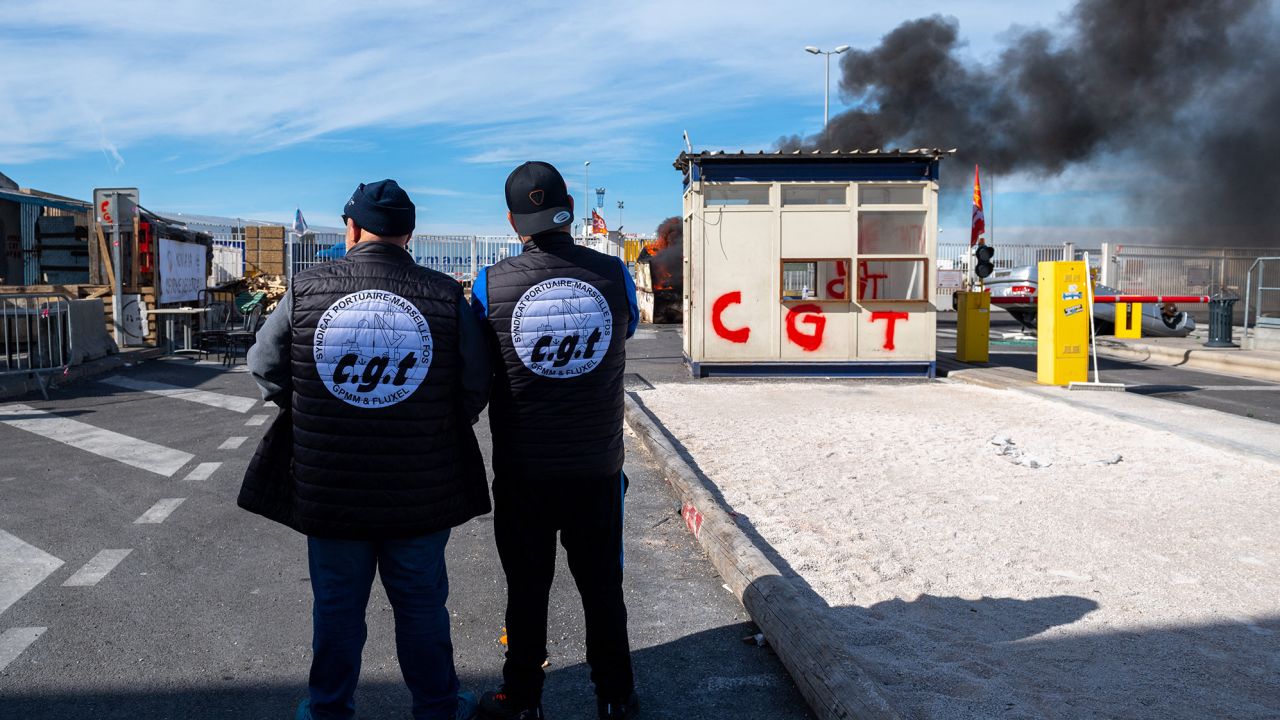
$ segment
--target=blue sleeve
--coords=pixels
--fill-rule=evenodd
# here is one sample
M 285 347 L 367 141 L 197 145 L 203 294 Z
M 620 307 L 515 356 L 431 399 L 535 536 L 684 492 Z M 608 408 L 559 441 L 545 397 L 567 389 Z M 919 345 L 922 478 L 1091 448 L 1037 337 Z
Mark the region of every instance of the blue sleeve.
M 481 326 L 483 320 L 475 316 L 474 304 L 469 309 L 463 299 L 459 298 L 457 312 L 459 327 L 459 348 L 463 361 L 461 380 L 464 408 L 467 418 L 473 420 L 484 408 L 488 401 L 492 374 L 489 346 Z
M 487 318 L 488 310 L 487 285 L 487 268 L 481 268 L 472 284 L 472 301 L 471 306 L 474 312 L 479 319 L 483 320 Z
M 621 258 L 618 258 L 624 276 L 625 290 L 628 299 L 630 316 L 629 319 L 627 338 L 631 338 L 634 334 L 639 324 L 639 312 L 637 300 L 637 292 L 634 280 L 626 265 L 625 261 Z

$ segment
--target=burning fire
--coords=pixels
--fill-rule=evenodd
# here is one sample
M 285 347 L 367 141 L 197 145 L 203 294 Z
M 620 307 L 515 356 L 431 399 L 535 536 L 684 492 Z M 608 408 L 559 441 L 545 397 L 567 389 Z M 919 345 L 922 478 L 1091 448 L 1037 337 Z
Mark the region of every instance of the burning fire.
M 678 217 L 671 217 L 661 223 L 657 229 L 656 238 L 645 243 L 646 259 L 649 264 L 653 290 L 678 290 L 680 279 L 677 275 L 680 271 L 680 264 L 683 258 L 682 234 L 683 230 L 682 223 Z

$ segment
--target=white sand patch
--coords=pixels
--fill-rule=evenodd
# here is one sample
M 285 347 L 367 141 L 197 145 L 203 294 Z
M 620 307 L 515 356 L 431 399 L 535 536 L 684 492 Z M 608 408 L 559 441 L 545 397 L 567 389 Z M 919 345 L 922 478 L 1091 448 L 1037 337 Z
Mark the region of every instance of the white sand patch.
M 950 384 L 704 383 L 660 385 L 641 397 L 719 488 L 729 506 L 775 550 L 782 563 L 831 606 L 832 639 L 849 647 L 910 718 L 1179 718 L 1280 716 L 1280 497 L 1280 468 L 1216 452 L 1177 437 L 1017 393 Z

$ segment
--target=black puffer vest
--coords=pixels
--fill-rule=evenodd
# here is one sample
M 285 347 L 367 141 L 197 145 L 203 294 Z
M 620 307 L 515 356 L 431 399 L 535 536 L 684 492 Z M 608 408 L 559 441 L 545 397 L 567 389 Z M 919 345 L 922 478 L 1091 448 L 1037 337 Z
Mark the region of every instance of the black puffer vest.
M 489 414 L 493 438 L 495 482 L 510 478 L 549 479 L 571 475 L 620 473 L 624 457 L 623 431 L 625 344 L 629 315 L 623 268 L 618 259 L 574 244 L 570 235 L 557 232 L 526 243 L 524 253 L 504 260 L 486 269 L 488 314 L 498 353 Z
M 311 536 L 368 540 L 413 537 L 453 527 L 490 510 L 483 463 L 470 423 L 462 417 L 457 313 L 463 290 L 457 282 L 440 273 L 418 266 L 404 249 L 384 243 L 357 244 L 344 259 L 300 273 L 293 282 L 291 369 L 293 380 L 293 464 L 297 528 Z

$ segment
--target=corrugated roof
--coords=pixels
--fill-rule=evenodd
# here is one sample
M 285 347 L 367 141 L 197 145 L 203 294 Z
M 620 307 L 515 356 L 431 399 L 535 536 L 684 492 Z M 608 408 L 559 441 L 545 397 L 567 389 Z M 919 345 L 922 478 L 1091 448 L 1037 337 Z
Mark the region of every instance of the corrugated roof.
M 60 196 L 47 196 L 43 194 L 31 194 L 27 192 L 4 189 L 0 189 L 0 200 L 15 202 L 21 204 L 34 205 L 55 208 L 72 212 L 88 212 L 91 203 L 70 198 L 64 198 Z
M 914 160 L 927 159 L 936 160 L 956 153 L 957 149 L 944 150 L 937 148 L 892 149 L 872 149 L 835 150 L 831 151 L 816 150 L 774 151 L 769 152 L 761 151 L 751 152 L 741 151 L 733 152 L 720 150 L 691 153 L 682 151 L 674 163 L 674 167 L 684 172 L 691 163 L 715 162 L 756 161 L 819 162 L 861 160 Z

